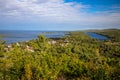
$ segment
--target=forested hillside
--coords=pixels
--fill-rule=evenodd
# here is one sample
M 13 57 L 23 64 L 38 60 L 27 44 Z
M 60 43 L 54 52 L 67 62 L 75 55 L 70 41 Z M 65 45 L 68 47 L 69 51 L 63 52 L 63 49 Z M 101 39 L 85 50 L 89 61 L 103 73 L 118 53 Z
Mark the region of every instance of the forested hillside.
M 92 39 L 83 32 L 70 32 L 70 34 L 69 35 L 59 39 L 48 39 L 41 35 L 40 34 L 36 40 L 31 40 L 28 42 L 23 42 L 6 45 L 5 45 L 4 41 L 0 40 L 0 80 L 120 80 L 120 44 L 119 40 L 115 43 L 111 42 L 110 40 L 106 41 L 99 41 L 95 39 Z M 112 33 L 113 32 L 109 33 L 112 34 Z M 119 35 L 116 36 L 119 37 Z

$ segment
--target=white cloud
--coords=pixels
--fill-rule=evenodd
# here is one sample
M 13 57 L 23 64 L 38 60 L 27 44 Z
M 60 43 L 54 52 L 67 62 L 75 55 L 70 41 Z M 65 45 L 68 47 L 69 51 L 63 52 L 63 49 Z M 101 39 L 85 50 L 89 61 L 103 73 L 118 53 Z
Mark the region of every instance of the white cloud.
M 86 9 L 90 8 L 90 6 L 88 5 L 84 5 L 73 2 L 70 2 L 66 3 L 62 0 L 11 0 L 0 0 L 0 17 L 9 18 L 9 19 L 18 20 L 24 21 L 25 20 L 36 22 L 43 22 L 54 23 L 69 24 L 81 26 L 110 26 L 119 25 L 116 27 L 120 27 L 120 22 L 119 24 L 120 18 L 120 13 L 118 12 L 111 13 L 107 12 L 102 13 L 100 12 L 92 14 L 87 12 L 86 13 Z

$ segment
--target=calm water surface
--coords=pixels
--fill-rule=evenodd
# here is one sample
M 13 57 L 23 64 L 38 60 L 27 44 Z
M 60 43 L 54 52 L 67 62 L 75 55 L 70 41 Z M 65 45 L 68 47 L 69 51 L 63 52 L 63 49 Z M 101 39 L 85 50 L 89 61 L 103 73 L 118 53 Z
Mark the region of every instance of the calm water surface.
M 4 36 L 2 37 L 3 38 L 1 39 L 6 41 L 6 44 L 18 42 L 27 41 L 32 39 L 36 39 L 39 34 L 41 34 L 47 37 L 48 38 L 56 38 L 60 37 L 65 36 L 66 32 L 62 31 L 22 31 L 8 30 L 0 30 L 0 35 Z
M 87 32 L 86 34 L 90 36 L 91 38 L 101 40 L 99 41 L 104 40 L 109 40 L 109 38 L 105 36 L 92 32 Z
M 7 44 L 18 42 L 26 41 L 34 39 L 36 39 L 39 34 L 41 34 L 47 37 L 48 38 L 57 38 L 65 36 L 67 33 L 68 32 L 62 31 L 22 31 L 8 30 L 0 30 L 0 35 L 4 36 L 2 37 L 3 38 L 1 39 L 6 41 L 6 45 Z M 92 38 L 100 40 L 107 40 L 109 39 L 105 36 L 91 32 L 87 32 L 86 34 L 90 36 Z

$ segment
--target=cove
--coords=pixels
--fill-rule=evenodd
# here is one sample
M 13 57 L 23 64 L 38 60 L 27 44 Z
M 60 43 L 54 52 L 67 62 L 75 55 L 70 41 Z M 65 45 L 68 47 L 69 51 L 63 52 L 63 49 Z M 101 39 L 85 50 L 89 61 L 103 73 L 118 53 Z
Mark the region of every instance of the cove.
M 87 35 L 94 39 L 97 39 L 101 41 L 105 40 L 109 40 L 109 38 L 100 34 L 98 34 L 94 32 L 86 32 Z

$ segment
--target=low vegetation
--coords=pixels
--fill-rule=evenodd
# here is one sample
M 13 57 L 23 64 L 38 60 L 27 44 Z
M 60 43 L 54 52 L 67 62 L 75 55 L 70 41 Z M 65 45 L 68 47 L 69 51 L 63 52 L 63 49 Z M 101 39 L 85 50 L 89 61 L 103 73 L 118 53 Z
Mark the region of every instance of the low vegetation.
M 29 42 L 25 42 L 17 43 L 7 45 L 6 46 L 4 41 L 0 40 L 0 80 L 120 80 L 120 43 L 118 42 L 114 43 L 110 41 L 99 41 L 95 39 L 92 39 L 83 32 L 70 32 L 69 36 L 66 36 L 62 38 L 58 39 L 48 39 L 41 35 L 40 34 L 36 40 L 30 40 Z

